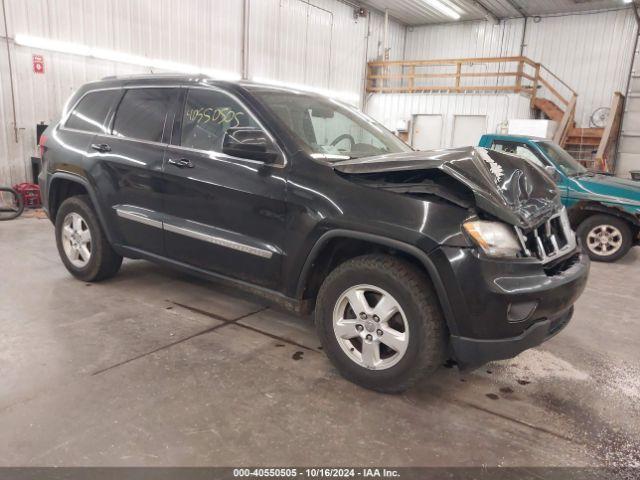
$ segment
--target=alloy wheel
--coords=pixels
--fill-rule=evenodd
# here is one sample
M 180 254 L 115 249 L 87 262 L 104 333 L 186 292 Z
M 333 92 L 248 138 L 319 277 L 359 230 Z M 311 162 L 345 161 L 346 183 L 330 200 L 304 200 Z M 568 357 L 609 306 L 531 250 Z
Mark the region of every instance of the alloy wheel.
M 340 346 L 350 359 L 362 367 L 373 370 L 382 370 L 390 368 L 399 362 L 406 353 L 409 342 L 409 326 L 405 315 L 398 301 L 390 294 L 384 290 L 372 285 L 357 285 L 348 289 L 340 295 L 336 303 L 333 314 L 333 327 L 336 338 Z
M 604 224 L 602 225 L 598 225 L 590 230 L 587 235 L 587 246 L 591 252 L 601 256 L 609 256 L 618 252 L 623 244 L 623 237 L 621 231 L 617 228 L 611 225 Z
M 92 246 L 91 235 L 87 222 L 77 212 L 72 212 L 67 214 L 63 221 L 62 232 L 62 243 L 65 254 L 72 265 L 77 268 L 83 268 L 90 262 Z

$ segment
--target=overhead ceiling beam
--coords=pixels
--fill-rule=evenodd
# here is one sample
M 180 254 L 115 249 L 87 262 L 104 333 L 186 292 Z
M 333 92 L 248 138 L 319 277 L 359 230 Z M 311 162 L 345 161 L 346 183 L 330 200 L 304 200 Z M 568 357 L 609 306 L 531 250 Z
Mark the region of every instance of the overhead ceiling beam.
M 463 0 L 463 3 L 481 10 L 487 20 L 495 25 L 499 24 L 500 20 L 491 10 L 483 5 L 480 1 L 474 0 Z
M 527 18 L 528 14 L 520 4 L 515 0 L 506 0 L 508 4 L 512 6 L 515 10 L 519 12 L 522 17 Z
M 363 7 L 370 12 L 374 12 L 382 16 L 385 16 L 385 11 L 371 5 L 367 2 L 363 0 L 359 0 L 355 5 L 357 5 L 357 8 Z M 390 13 L 389 18 L 405 27 L 410 25 L 407 22 L 402 20 L 394 15 Z M 344 0 L 337 0 L 348 5 L 352 5 L 352 2 Z

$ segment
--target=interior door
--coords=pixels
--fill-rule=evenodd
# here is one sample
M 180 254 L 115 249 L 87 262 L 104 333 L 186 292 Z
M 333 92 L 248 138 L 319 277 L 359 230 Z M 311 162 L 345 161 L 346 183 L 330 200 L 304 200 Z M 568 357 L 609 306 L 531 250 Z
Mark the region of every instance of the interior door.
M 173 88 L 135 88 L 125 89 L 116 109 L 110 134 L 96 135 L 91 146 L 101 171 L 95 176 L 97 182 L 105 182 L 110 186 L 108 203 L 110 215 L 114 218 L 114 224 L 118 225 L 119 234 L 124 245 L 157 254 L 163 254 L 162 213 L 162 171 L 166 143 L 170 132 L 164 128 L 168 118 L 173 119 L 173 112 L 176 107 L 179 89 Z
M 487 120 L 485 115 L 454 115 L 452 142 L 452 147 L 459 147 L 474 146 L 478 144 L 480 137 L 486 133 L 486 126 Z
M 416 150 L 423 151 L 433 150 L 442 148 L 442 141 L 443 119 L 442 115 L 424 114 L 414 115 L 412 126 L 412 145 Z
M 174 138 L 166 153 L 164 171 L 165 175 L 164 222 L 166 255 L 171 258 L 198 268 L 273 288 L 279 286 L 283 243 L 285 236 L 285 186 L 282 166 L 222 154 L 222 142 L 227 129 L 233 127 L 261 127 L 246 107 L 227 93 L 214 88 L 194 88 L 188 90 Z

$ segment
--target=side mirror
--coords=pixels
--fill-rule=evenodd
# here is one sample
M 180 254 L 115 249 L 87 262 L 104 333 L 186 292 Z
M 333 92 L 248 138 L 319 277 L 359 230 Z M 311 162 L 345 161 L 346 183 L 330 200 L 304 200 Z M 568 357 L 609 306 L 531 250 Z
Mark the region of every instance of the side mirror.
M 222 152 L 227 155 L 254 160 L 262 161 L 266 163 L 275 163 L 280 156 L 280 153 L 271 140 L 264 131 L 258 128 L 250 127 L 235 127 L 227 129 L 223 139 Z
M 544 168 L 547 174 L 557 183 L 561 180 L 561 177 L 558 171 L 554 166 L 548 165 L 544 167 Z

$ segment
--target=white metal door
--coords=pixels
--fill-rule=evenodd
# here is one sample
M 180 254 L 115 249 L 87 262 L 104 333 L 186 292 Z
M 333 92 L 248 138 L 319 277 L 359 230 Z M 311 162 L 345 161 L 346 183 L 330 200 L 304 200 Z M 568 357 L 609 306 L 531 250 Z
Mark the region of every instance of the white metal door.
M 487 118 L 483 115 L 454 115 L 454 119 L 452 139 L 451 147 L 474 146 L 478 145 L 481 136 L 486 133 Z
M 423 114 L 413 115 L 411 144 L 415 149 L 423 151 L 438 149 L 442 147 L 443 115 Z

